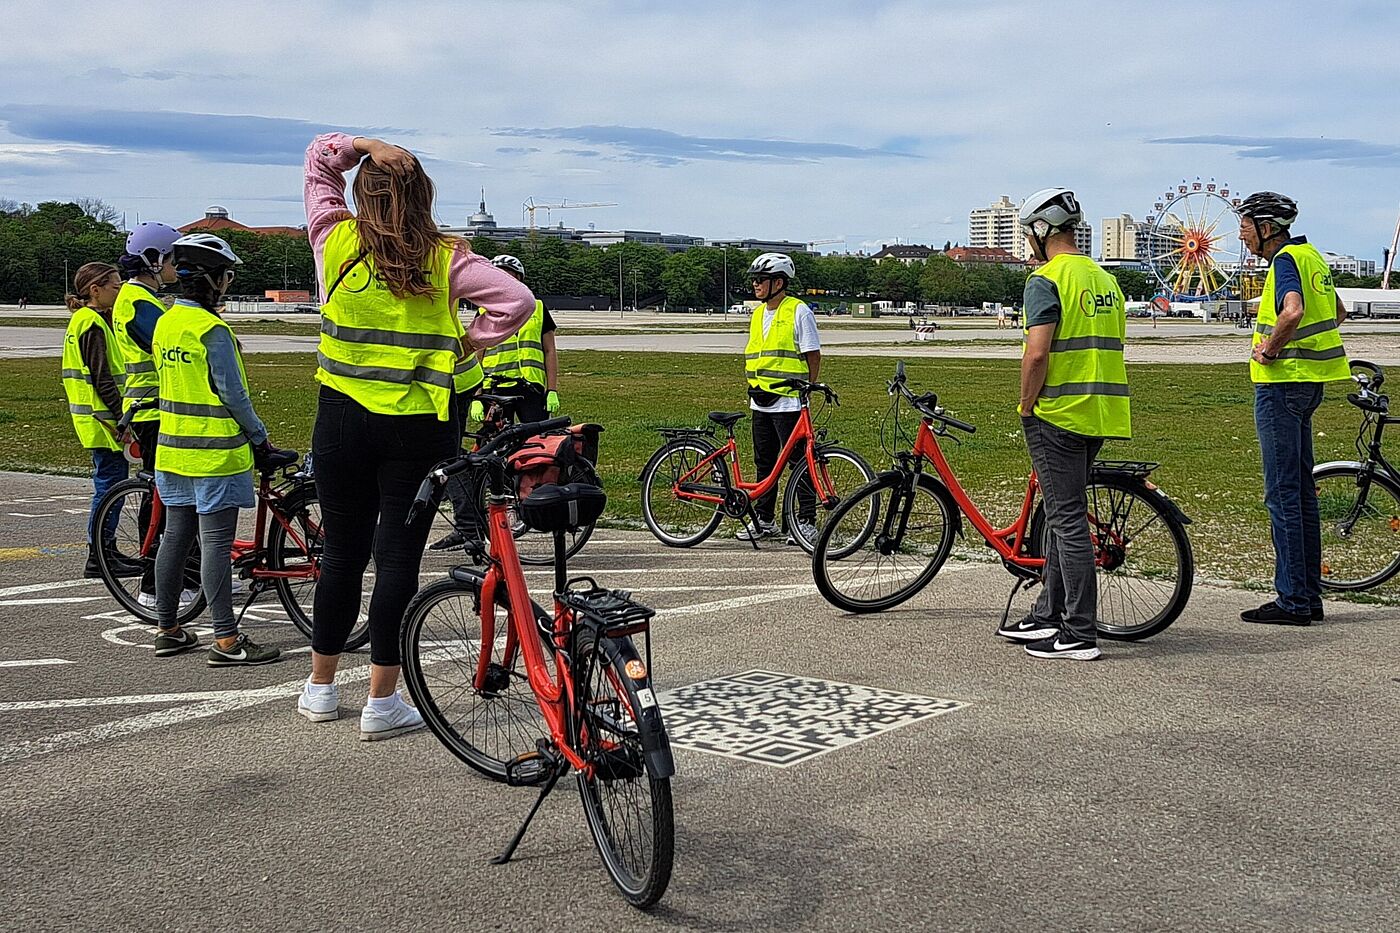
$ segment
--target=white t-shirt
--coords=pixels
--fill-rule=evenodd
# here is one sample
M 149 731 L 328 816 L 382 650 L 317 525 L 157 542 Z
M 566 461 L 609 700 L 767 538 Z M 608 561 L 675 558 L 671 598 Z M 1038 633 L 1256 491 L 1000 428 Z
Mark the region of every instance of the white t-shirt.
M 798 351 L 803 354 L 820 350 L 820 341 L 814 314 L 808 305 L 800 302 L 795 312 L 795 337 Z M 750 400 L 751 410 L 768 413 L 783 412 L 795 412 L 801 409 L 800 400 L 796 397 L 782 396 L 771 406 L 761 406 L 754 400 Z M 768 309 L 765 304 L 763 308 L 763 336 L 767 337 L 776 313 L 776 309 Z

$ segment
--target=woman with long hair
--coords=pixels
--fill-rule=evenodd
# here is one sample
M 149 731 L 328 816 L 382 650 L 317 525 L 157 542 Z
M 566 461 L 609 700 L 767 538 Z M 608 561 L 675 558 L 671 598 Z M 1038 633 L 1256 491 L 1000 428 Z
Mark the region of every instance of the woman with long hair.
M 66 331 L 62 357 L 62 379 L 70 415 L 80 443 L 92 454 L 94 488 L 90 514 L 95 517 L 100 500 L 111 486 L 127 477 L 128 468 L 116 426 L 122 412 L 123 363 L 111 326 L 113 306 L 122 283 L 117 267 L 106 263 L 92 262 L 80 266 L 73 278 L 73 293 L 66 296 L 66 303 L 72 314 Z M 99 537 L 90 517 L 88 529 L 88 555 L 83 576 L 91 578 L 99 577 L 98 547 L 112 547 L 116 513 Z M 120 573 L 140 573 L 140 566 L 112 555 Z
M 313 614 L 312 673 L 297 704 L 300 713 L 314 722 L 339 718 L 339 698 L 334 679 L 342 650 L 360 611 L 364 573 L 372 555 L 376 570 L 369 608 L 371 655 L 369 699 L 360 717 L 361 739 L 373 741 L 423 727 L 421 715 L 396 692 L 400 661 L 398 632 L 405 607 L 417 589 L 420 562 L 433 517 L 428 511 L 406 528 L 407 513 L 421 480 L 436 463 L 455 454 L 460 438 L 452 384 L 458 361 L 514 332 L 535 308 L 533 294 L 523 285 L 472 252 L 466 241 L 442 233 L 433 216 L 434 185 L 412 152 L 376 139 L 328 133 L 313 140 L 306 153 L 304 189 L 309 236 L 317 262 L 322 310 L 317 376 L 321 385 L 312 442 L 315 476 L 325 538 Z M 456 311 L 459 300 L 488 309 L 464 329 Z M 345 202 L 345 173 L 357 165 L 353 214 Z

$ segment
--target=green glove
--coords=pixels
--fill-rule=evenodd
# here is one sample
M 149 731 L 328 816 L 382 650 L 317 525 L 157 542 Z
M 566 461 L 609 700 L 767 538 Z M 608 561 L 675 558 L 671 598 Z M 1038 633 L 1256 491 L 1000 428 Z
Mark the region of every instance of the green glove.
M 546 398 L 546 407 L 547 413 L 553 415 L 560 409 L 560 401 L 557 391 L 553 390 L 548 390 Z
M 469 419 L 478 422 L 484 420 L 485 410 L 482 402 L 478 400 L 473 400 L 469 406 Z

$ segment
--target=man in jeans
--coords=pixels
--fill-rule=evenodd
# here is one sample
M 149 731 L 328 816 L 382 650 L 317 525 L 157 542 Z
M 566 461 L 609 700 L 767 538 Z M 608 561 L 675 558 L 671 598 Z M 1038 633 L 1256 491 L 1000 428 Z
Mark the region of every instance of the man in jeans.
M 1125 299 L 1115 279 L 1076 249 L 1074 231 L 1083 214 L 1071 190 L 1051 187 L 1029 196 L 1020 207 L 1019 222 L 1041 266 L 1028 278 L 1023 297 L 1025 332 L 1019 408 L 1030 457 L 1039 478 L 1050 532 L 1042 590 L 1029 616 L 998 628 L 999 635 L 1022 642 L 1032 658 L 1098 659 L 1096 565 L 1089 524 L 1086 492 L 1090 469 L 1105 439 L 1130 437 L 1129 390 L 1123 358 Z
M 1260 300 L 1249 369 L 1255 386 L 1255 417 L 1261 448 L 1267 505 L 1276 557 L 1275 600 L 1240 614 L 1244 622 L 1304 626 L 1323 619 L 1321 596 L 1321 534 L 1316 490 L 1311 478 L 1314 463 L 1311 418 L 1322 399 L 1324 382 L 1350 379 L 1350 369 L 1338 328 L 1347 314 L 1333 287 L 1331 271 L 1321 254 L 1303 237 L 1289 232 L 1298 212 L 1294 201 L 1275 192 L 1259 192 L 1245 199 L 1239 207 L 1240 238 L 1251 252 L 1271 263 Z

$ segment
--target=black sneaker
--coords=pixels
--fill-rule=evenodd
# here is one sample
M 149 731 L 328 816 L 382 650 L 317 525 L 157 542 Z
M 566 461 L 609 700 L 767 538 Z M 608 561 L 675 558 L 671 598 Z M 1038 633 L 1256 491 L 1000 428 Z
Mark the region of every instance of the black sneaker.
M 1063 658 L 1082 661 L 1092 661 L 1102 656 L 1095 642 L 1072 638 L 1059 633 L 1054 636 L 1024 645 L 1026 653 L 1033 657 L 1042 658 Z
M 1016 622 L 1007 622 L 996 629 L 996 634 L 1012 640 L 1026 642 L 1043 640 L 1057 634 L 1059 630 L 1057 626 L 1038 622 L 1033 617 L 1029 615 Z
M 455 550 L 463 547 L 465 543 L 465 537 L 458 531 L 454 530 L 439 540 L 429 545 L 429 550 L 438 551 Z
M 1246 623 L 1298 626 L 1309 626 L 1313 617 L 1311 613 L 1296 613 L 1286 610 L 1275 601 L 1271 601 L 1255 609 L 1247 610 L 1240 613 L 1240 618 Z M 1321 610 L 1317 610 L 1319 621 L 1321 616 Z
M 1324 621 L 1324 607 L 1321 606 L 1311 607 L 1310 614 L 1310 622 L 1319 622 Z
M 191 631 L 182 628 L 175 631 L 161 630 L 155 639 L 154 652 L 156 657 L 167 657 L 177 655 L 200 645 L 197 636 Z
M 276 662 L 281 656 L 280 649 L 259 645 L 251 641 L 245 633 L 240 633 L 233 645 L 226 649 L 220 648 L 217 641 L 210 648 L 207 665 L 213 667 L 236 666 L 253 666 Z

